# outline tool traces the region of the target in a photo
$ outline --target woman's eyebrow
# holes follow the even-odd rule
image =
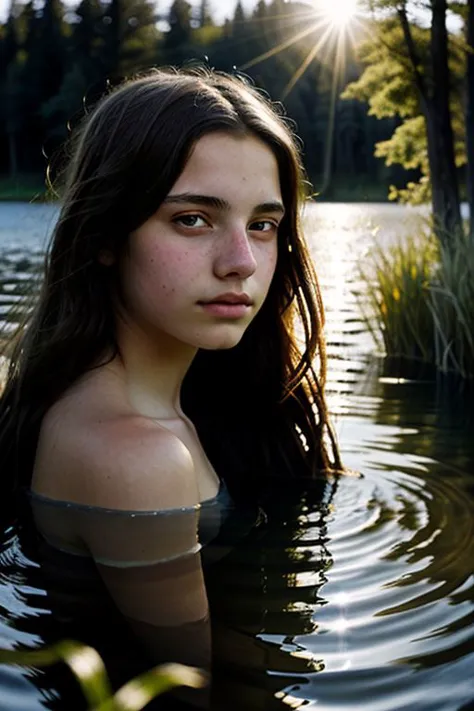
[[[203,195],[191,193],[183,193],[181,194],[172,194],[167,196],[162,203],[167,204],[179,204],[188,203],[211,207],[224,211],[231,211],[231,205],[227,200],[215,196]],[[284,206],[280,200],[277,200],[260,203],[253,208],[253,213],[266,212],[278,212],[284,214],[285,210]]]

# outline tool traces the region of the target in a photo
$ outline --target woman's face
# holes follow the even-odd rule
[[[257,138],[249,136],[241,137],[217,131],[198,140],[182,173],[155,214],[130,235],[128,252],[121,266],[122,291],[128,323],[136,326],[153,339],[171,339],[197,348],[222,349],[235,346],[263,304],[274,274],[277,258],[277,231],[284,212],[282,201],[277,160],[271,150]],[[244,303],[229,303],[244,298]]]

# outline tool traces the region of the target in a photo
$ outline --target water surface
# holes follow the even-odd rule
[[[432,375],[396,378],[374,351],[373,343],[360,321],[354,292],[358,289],[356,262],[369,252],[375,235],[389,243],[399,231],[417,229],[418,211],[391,205],[310,205],[306,211],[306,228],[326,303],[328,351],[330,358],[329,399],[346,465],[364,474],[362,478],[343,478],[328,484],[323,491],[276,491],[269,503],[269,522],[266,528],[237,548],[217,565],[209,580],[209,593],[218,613],[233,630],[233,662],[222,670],[220,685],[226,708],[251,711],[289,708],[379,711],[458,711],[474,707],[474,436],[472,404],[449,385],[437,385]],[[3,532],[0,575],[0,637],[5,647],[21,642],[33,646],[41,643],[42,618],[46,615],[40,572],[21,545],[14,529]],[[55,217],[54,209],[47,206],[0,204],[0,318],[5,319],[10,306],[26,291],[29,278],[39,269],[44,241]],[[10,671],[0,673],[0,708],[10,711],[54,707],[54,701],[39,696],[37,677]]]

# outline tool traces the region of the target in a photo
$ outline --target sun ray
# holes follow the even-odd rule
[[[335,123],[336,108],[339,89],[339,82],[341,75],[342,62],[345,56],[344,45],[344,33],[339,33],[335,55],[335,66],[332,77],[331,93],[328,122],[327,127],[326,150],[324,158],[323,175],[322,184],[318,192],[323,194],[328,187],[331,179],[331,175],[333,151],[333,143]]]
[[[294,44],[319,28],[320,24],[316,22],[311,26],[306,28],[300,32],[276,46],[242,65],[239,69],[245,70],[279,53],[288,47]]]
[[[285,99],[306,70],[311,62],[330,37],[331,33],[331,28],[327,27],[324,33],[320,38],[318,42],[308,54],[306,58],[292,77],[284,89],[282,95],[282,99]]]
[[[319,59],[326,64],[332,76],[329,94],[329,105],[322,180],[318,193],[325,192],[329,186],[331,179],[334,142],[335,122],[338,98],[347,69],[347,51],[351,45],[353,50],[357,43],[353,28],[363,27],[363,23],[359,18],[358,0],[312,0],[313,7],[311,13],[293,16],[295,23],[300,22],[305,18],[313,20],[307,27],[241,66],[240,70],[246,70],[278,54],[316,31],[321,31],[316,43],[309,51],[286,85],[280,97],[284,101],[307,70],[313,60],[319,55]],[[265,21],[278,18],[266,17]]]
[[[358,0],[313,0],[314,12],[318,15],[326,18],[326,21],[335,28],[340,28],[345,27],[353,21],[358,12]]]
[[[270,20],[276,20],[289,19],[296,23],[301,21],[310,19],[314,20],[315,14],[314,10],[310,9],[307,13],[299,13],[291,12],[283,14],[277,15],[266,15],[263,17],[252,17],[252,22],[267,22]],[[249,21],[246,20],[241,21],[235,24],[243,24]]]

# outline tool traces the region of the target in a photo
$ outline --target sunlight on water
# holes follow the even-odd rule
[[[449,388],[435,388],[430,378],[400,377],[386,371],[359,316],[356,293],[360,288],[356,263],[369,255],[374,238],[388,244],[403,230],[418,230],[420,212],[392,205],[312,204],[306,207],[304,222],[322,288],[326,311],[329,362],[328,397],[345,463],[363,476],[331,480],[323,492],[293,491],[289,486],[269,501],[267,527],[219,562],[209,580],[209,593],[219,622],[231,629],[237,653],[230,669],[223,669],[220,683],[226,711],[299,708],[329,711],[457,711],[474,700],[474,447],[472,408],[453,398]],[[41,571],[21,544],[14,529],[7,530],[0,541],[0,631],[4,647],[21,641],[32,646],[41,641],[47,621],[47,596]],[[0,205],[0,318],[6,319],[12,305],[21,301],[33,276],[39,272],[44,241],[57,212],[48,206]],[[36,687],[40,682],[13,670],[0,674],[0,687],[12,701],[7,709],[40,709]]]

